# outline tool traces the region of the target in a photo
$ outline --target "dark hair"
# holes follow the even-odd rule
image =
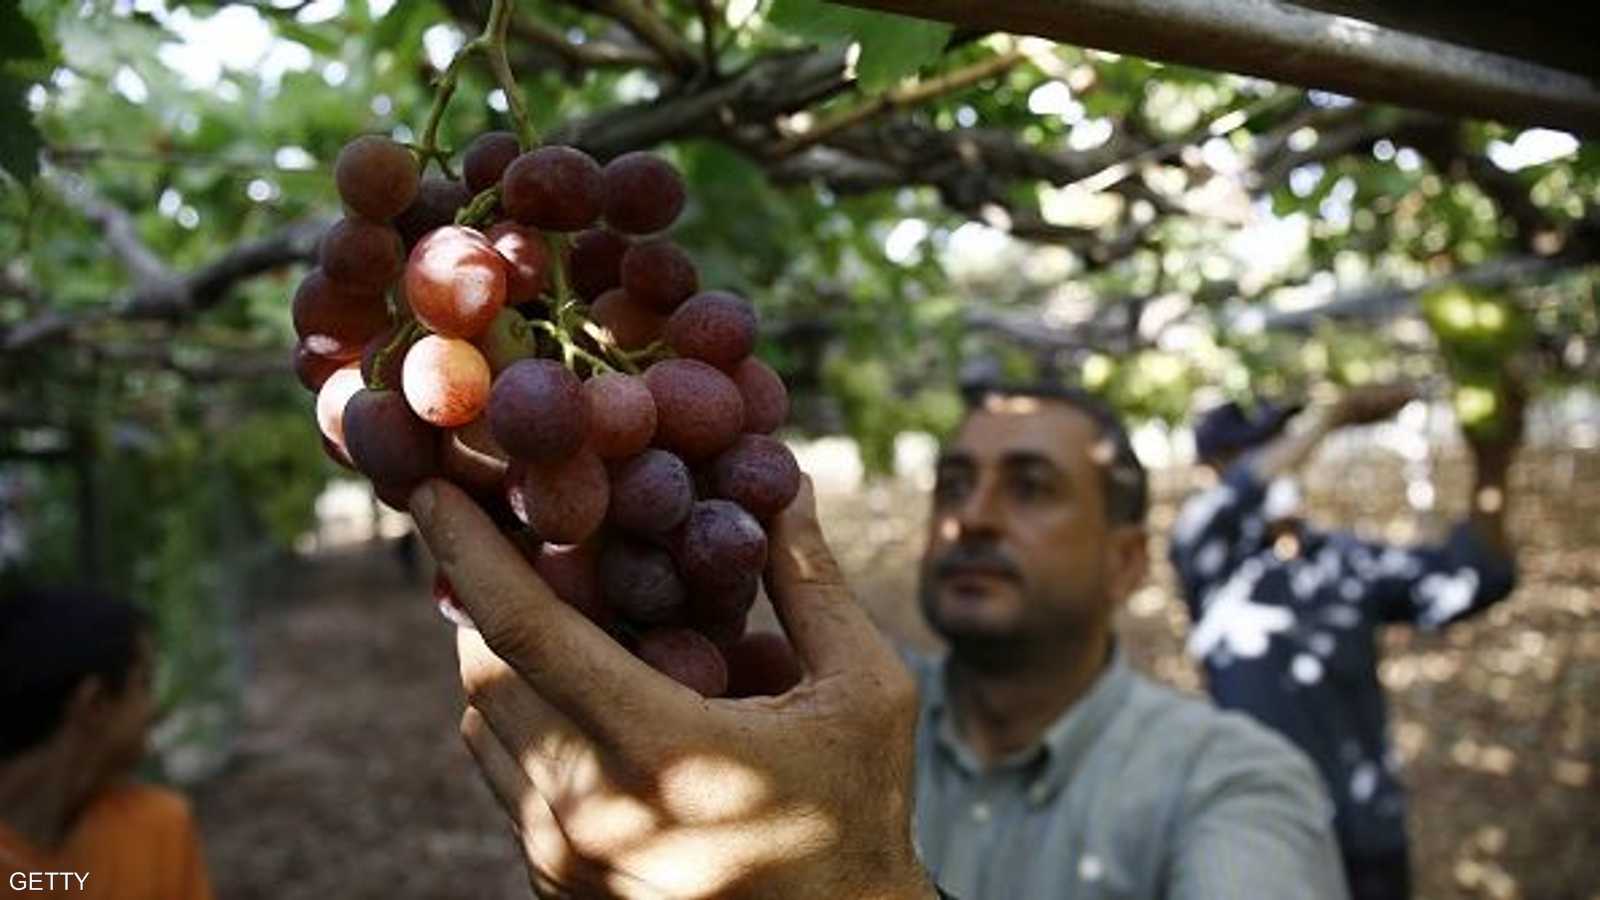
[[[1111,523],[1141,525],[1145,520],[1148,508],[1148,481],[1146,472],[1134,450],[1127,430],[1119,414],[1101,398],[1079,388],[1048,384],[1013,385],[977,382],[962,385],[962,393],[968,409],[980,408],[989,397],[1029,397],[1063,403],[1084,414],[1099,428],[1099,437],[1109,442],[1112,457],[1101,465],[1103,491],[1107,518]]]
[[[150,623],[146,614],[131,603],[84,589],[25,589],[0,598],[0,711],[0,758],[14,756],[48,739],[59,727],[70,697],[86,677],[99,677],[113,693],[124,690],[137,657],[139,638]]]
[[[1290,420],[1304,408],[1303,404],[1285,404],[1262,401],[1248,411],[1238,403],[1230,401],[1208,410],[1197,417],[1193,429],[1197,456],[1203,463],[1218,464],[1240,453],[1246,452],[1270,441],[1283,432]]]

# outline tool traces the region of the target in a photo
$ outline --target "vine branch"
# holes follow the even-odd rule
[[[697,0],[696,4],[701,26],[702,64],[706,73],[714,77],[717,73],[718,48],[716,42],[715,25],[717,17],[717,9],[715,0]]]
[[[682,74],[692,74],[699,66],[695,51],[670,23],[639,0],[593,0],[588,4],[595,10],[617,21],[643,43],[652,49],[674,70]]]
[[[473,53],[483,52],[497,84],[504,95],[518,135],[519,143],[528,148],[538,138],[527,117],[526,109],[506,59],[506,41],[513,10],[512,0],[493,0],[489,17],[482,32],[458,49],[437,82],[434,99],[424,126],[420,142],[413,147],[423,167],[431,160],[437,161],[446,177],[455,178],[448,162],[449,153],[438,145],[438,132],[445,112],[456,89],[462,67]]]
[[[773,158],[782,158],[823,141],[835,134],[871,119],[889,110],[904,109],[958,91],[1005,72],[1027,60],[1027,56],[1018,50],[987,58],[971,65],[945,74],[886,91],[855,107],[840,112],[815,124],[803,132],[791,136],[770,147],[768,151]]]
[[[30,319],[25,319],[0,332],[0,348],[8,352],[19,351],[71,333],[84,326],[110,320],[173,320],[210,308],[223,300],[236,283],[295,262],[313,261],[317,243],[329,223],[314,220],[295,223],[274,234],[232,246],[202,266],[169,279],[142,284],[112,303],[85,308],[54,309]]]

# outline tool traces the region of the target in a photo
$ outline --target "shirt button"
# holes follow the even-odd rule
[[[1030,788],[1028,796],[1030,802],[1036,805],[1043,805],[1049,798],[1050,794],[1049,787],[1043,784],[1036,784]]]
[[[971,815],[974,821],[981,823],[987,823],[991,817],[991,810],[988,804],[983,802],[978,802],[973,805],[971,809]]]

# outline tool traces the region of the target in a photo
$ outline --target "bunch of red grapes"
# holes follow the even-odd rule
[[[758,318],[749,301],[728,291],[702,290],[692,258],[663,233],[679,216],[687,198],[682,176],[659,156],[636,151],[601,164],[573,147],[550,145],[524,151],[513,134],[495,131],[476,138],[463,154],[463,178],[424,177],[413,150],[383,137],[363,136],[342,148],[334,174],[347,215],[328,230],[319,247],[319,265],[302,280],[293,298],[296,373],[316,398],[316,417],[329,455],[370,478],[380,500],[404,511],[411,490],[427,477],[447,478],[474,497],[513,540],[552,591],[651,665],[705,696],[779,694],[799,680],[800,668],[781,635],[745,632],[768,557],[767,524],[799,490],[800,471],[788,447],[771,435],[788,417],[788,392],[778,375],[754,355]],[[442,572],[434,587],[441,609],[460,615]]]

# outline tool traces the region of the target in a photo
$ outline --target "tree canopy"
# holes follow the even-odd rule
[[[1082,382],[1138,418],[1180,419],[1206,399],[1306,392],[1319,385],[1449,372],[1416,298],[1461,283],[1511,305],[1547,381],[1592,380],[1596,370],[1595,262],[1600,256],[1600,148],[1555,132],[1449,119],[1241,77],[804,0],[528,0],[515,4],[508,55],[523,100],[543,140],[576,144],[602,159],[645,147],[665,154],[686,173],[692,202],[673,235],[696,255],[705,283],[743,291],[763,314],[763,350],[797,393],[796,429],[854,434],[870,466],[885,467],[901,430],[947,428],[959,413],[955,390],[962,378],[998,375]],[[228,3],[156,0],[0,1],[0,347],[0,411],[7,459],[42,460],[46,496],[78,498],[78,539],[47,559],[82,557],[140,585],[164,576],[150,557],[200,555],[193,516],[288,541],[308,523],[313,499],[334,470],[321,458],[306,398],[289,374],[289,295],[323,228],[339,213],[330,170],[339,146],[364,131],[415,141],[435,99],[435,81],[460,46],[484,27],[488,0],[268,0]],[[507,102],[480,57],[467,61],[438,133],[450,149],[507,123]],[[70,515],[33,524],[36,540],[70,531]]]

